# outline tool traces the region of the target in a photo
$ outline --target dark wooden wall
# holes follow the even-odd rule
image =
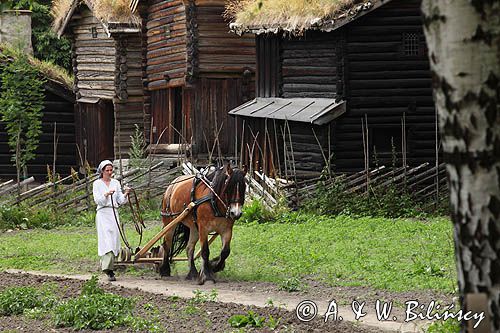
[[[297,172],[305,177],[321,170],[323,159],[320,144],[326,157],[330,150],[334,155],[333,162],[337,171],[355,172],[364,168],[363,142],[361,118],[367,119],[370,165],[381,164],[391,165],[393,161],[392,150],[396,151],[396,163],[401,164],[402,159],[403,117],[405,121],[405,131],[407,146],[407,164],[413,166],[425,162],[435,163],[436,132],[435,127],[435,111],[432,94],[430,73],[420,11],[420,0],[395,0],[333,32],[308,31],[303,37],[293,37],[270,35],[257,37],[257,97],[271,97],[276,96],[288,98],[299,97],[340,98],[346,100],[347,111],[329,127],[316,128],[316,139],[309,124],[291,124],[290,128],[293,144],[287,146],[290,152],[293,148]],[[262,129],[263,120],[246,120],[255,130]],[[280,151],[281,159],[285,157],[284,151]],[[328,141],[328,131],[331,136]]]
[[[286,38],[281,39],[281,54],[282,92],[281,96],[286,98],[303,97],[312,97],[331,98],[335,97],[336,91],[336,58],[335,54],[337,41],[333,34],[322,32],[312,31],[307,33],[302,37],[290,38]]]
[[[281,93],[280,88],[282,83],[281,72],[280,47],[281,43],[280,38],[274,35],[263,35],[265,34],[256,36],[256,52],[257,56],[256,75],[256,91],[257,97],[280,97]]]
[[[151,0],[146,10],[145,24],[147,33],[146,73],[147,87],[152,90],[175,86],[183,85],[185,81],[186,70],[187,66],[186,49],[186,37],[187,33],[186,24],[186,9],[182,0]]]
[[[75,132],[75,122],[73,108],[73,100],[72,93],[62,89],[64,97],[56,91],[51,91],[46,89],[42,123],[42,133],[40,137],[40,143],[36,153],[36,158],[32,161],[28,163],[28,176],[34,176],[37,181],[45,182],[47,175],[47,164],[52,168],[54,152],[53,143],[54,127],[55,122],[58,140],[57,148],[56,171],[64,176],[69,175],[71,171],[71,167],[76,167],[77,163],[76,157]],[[0,121],[0,179],[16,179],[16,170],[11,161],[11,154],[7,143],[8,137],[4,126]],[[70,96],[69,100],[66,95]]]
[[[335,163],[339,170],[354,171],[362,169],[364,164],[363,145],[361,126],[361,118],[367,116],[369,132],[371,166],[375,163],[373,146],[378,144],[377,155],[378,162],[391,165],[392,159],[390,138],[394,136],[394,143],[401,162],[401,120],[404,113],[406,119],[407,151],[407,164],[414,165],[428,161],[433,163],[435,154],[435,111],[432,94],[431,77],[422,27],[422,21],[420,11],[420,1],[410,0],[395,0],[345,26],[339,33],[342,40],[344,58],[342,62],[344,75],[344,96],[347,101],[347,112],[336,122],[334,139]],[[405,54],[404,34],[414,34],[418,40],[416,52],[412,55]]]
[[[257,61],[257,68],[256,89],[258,97],[281,97],[286,98],[309,97],[334,98],[337,94],[337,59],[336,55],[338,39],[333,33],[317,32],[307,32],[303,37],[289,37],[278,35],[260,35],[256,37]],[[251,128],[254,134],[259,133],[259,142],[262,152],[255,149],[252,160],[255,167],[259,166],[268,172],[282,175],[296,173],[299,178],[308,178],[318,175],[322,170],[325,164],[323,154],[328,158],[328,126],[316,126],[306,123],[285,122],[268,120],[267,127],[264,119],[246,119],[246,124]],[[250,134],[245,140],[251,146],[253,139]],[[269,136],[264,142],[264,135],[266,127]],[[269,161],[270,156],[274,157],[274,162]],[[277,135],[273,134],[275,124]],[[245,158],[249,164],[248,153]]]

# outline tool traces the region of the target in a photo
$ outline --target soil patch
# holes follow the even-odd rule
[[[225,303],[208,301],[194,305],[185,299],[116,286],[107,283],[101,286],[107,291],[127,297],[133,297],[137,300],[134,315],[148,319],[151,315],[151,308],[159,309],[157,314],[166,331],[183,332],[231,332],[239,330],[230,326],[228,322],[229,317],[235,314],[247,314],[249,310],[260,316],[266,318],[272,317],[280,320],[278,331],[289,332],[383,332],[374,328],[362,327],[345,321],[325,322],[320,316],[309,322],[300,322],[294,313],[281,308],[273,307],[262,307],[250,306],[232,303]],[[28,274],[0,272],[0,292],[8,287],[21,286],[39,287],[45,283],[55,284],[60,300],[79,296],[84,281],[58,277],[44,276],[39,276]],[[56,329],[50,319],[40,320],[33,319],[22,316],[12,316],[8,317],[0,317],[0,331],[13,332],[25,331],[30,332],[74,332],[69,328]],[[231,288],[241,288],[247,290],[252,290],[262,287],[267,284],[231,283]],[[244,331],[259,332],[270,332],[270,328],[251,328]],[[120,327],[111,331],[119,332],[133,332]],[[100,332],[87,330],[82,332]],[[270,290],[274,287],[268,286]]]

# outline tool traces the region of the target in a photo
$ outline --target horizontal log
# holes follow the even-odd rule
[[[44,118],[45,120],[47,116],[58,116],[66,114],[65,112],[56,112],[59,111],[66,111],[73,108],[73,104],[65,101],[44,101]]]
[[[115,96],[115,92],[110,90],[103,90],[87,89],[79,88],[78,91],[81,95],[83,97],[96,97],[106,99],[111,99]]]
[[[186,45],[184,44],[180,44],[176,46],[166,47],[152,51],[148,51],[146,56],[148,60],[163,57],[161,56],[166,56],[174,54],[183,53],[187,52],[186,51]]]
[[[229,55],[227,56],[236,55],[238,56],[243,55],[247,55],[255,58],[255,49],[252,47],[238,47],[238,45],[230,45],[223,43],[213,42],[215,43],[211,43],[211,46],[207,46],[199,47],[200,56],[203,55]]]
[[[290,92],[305,92],[303,93],[310,92],[336,92],[336,85],[328,84],[319,84],[299,83],[289,83],[287,84],[283,84],[283,91]]]
[[[171,22],[167,19],[170,19],[174,16],[181,16],[185,18],[185,8],[182,3],[177,3],[176,5],[168,7],[152,12],[148,16],[146,27],[148,29],[152,29],[152,28]]]
[[[349,69],[354,72],[373,71],[386,71],[390,69],[397,70],[429,70],[429,64],[428,60],[397,61],[392,59],[385,61],[375,61],[353,62],[349,62]]]
[[[335,92],[330,93],[320,92],[285,92],[287,91],[283,92],[283,98],[333,98],[337,97]]]
[[[285,76],[329,76],[336,75],[336,68],[331,66],[322,67],[310,66],[303,66],[297,67],[287,66],[283,66],[282,70],[282,74],[285,78]]]
[[[209,66],[209,64],[216,64],[229,65],[244,64],[242,65],[251,64],[255,64],[255,56],[253,55],[232,54],[224,55],[212,54],[214,55],[204,54],[200,53],[199,58],[199,62],[204,65]]]
[[[148,7],[148,14],[154,13],[166,8],[181,5],[183,4],[182,0],[161,0],[154,3],[155,4],[150,4]]]
[[[366,72],[350,72],[348,77],[352,80],[374,80],[384,78],[385,80],[398,79],[406,79],[410,78],[415,79],[431,79],[431,75],[430,71],[426,69],[422,70],[398,70],[387,68],[386,70],[380,71],[375,71],[371,70]]]

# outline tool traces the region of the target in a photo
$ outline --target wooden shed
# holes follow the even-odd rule
[[[142,63],[143,56],[142,33],[142,23],[139,17],[132,13],[128,5],[123,9],[113,2],[113,6],[105,7],[108,2],[96,0],[72,0],[67,7],[60,9],[56,17],[54,27],[59,36],[65,35],[72,40],[73,70],[75,78],[77,142],[79,148],[91,165],[96,166],[101,159],[127,157],[131,144],[131,138],[136,124],[142,129],[144,125],[144,99]]]
[[[338,7],[325,17],[312,17],[298,26],[293,26],[291,18],[275,22],[267,21],[257,15],[253,20],[241,22],[236,19],[231,28],[238,33],[256,33],[257,57],[257,99],[232,110],[230,114],[243,118],[255,133],[260,132],[259,147],[244,157],[256,167],[262,168],[266,165],[266,171],[284,173],[283,160],[291,162],[287,167],[300,178],[317,176],[330,156],[336,171],[351,172],[362,170],[365,166],[365,155],[369,160],[370,166],[377,164],[391,165],[395,156],[398,165],[405,159],[407,166],[426,162],[435,163],[438,149],[435,107],[433,101],[431,76],[422,26],[419,0],[367,0],[357,1],[347,7]],[[321,113],[326,120],[319,125],[314,118]],[[315,112],[309,108],[315,105],[326,105]],[[247,144],[251,145],[254,137],[246,137]],[[296,104],[287,110],[278,106]],[[264,9],[261,15],[267,15]]]
[[[241,38],[229,32],[228,23],[223,19],[224,1],[220,0],[150,0],[139,3],[138,10],[143,18],[146,37],[145,86],[147,90],[145,113],[150,122],[146,127],[146,131],[150,129],[149,138],[150,142],[163,144],[166,148],[173,144],[192,144],[193,153],[202,156],[211,151],[214,155],[235,156],[237,144],[234,140],[235,133],[240,130],[232,117],[228,117],[228,111],[255,96],[254,74],[255,70],[255,38],[251,33]]]
[[[56,167],[56,172],[65,176],[71,174],[71,168],[77,167],[77,154],[75,142],[74,97],[71,86],[58,78],[46,75],[46,83],[44,84],[45,94],[42,121],[42,133],[40,137],[38,149],[35,152],[36,158],[29,162],[27,166],[28,176],[34,176],[36,181],[44,182],[47,177],[47,165],[52,169],[55,156]],[[16,169],[11,159],[12,154],[8,145],[8,137],[4,125],[0,120],[0,179],[16,179]],[[57,141],[56,150],[56,157],[54,154],[54,134],[56,134]]]

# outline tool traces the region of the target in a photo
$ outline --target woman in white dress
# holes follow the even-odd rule
[[[112,178],[113,168],[112,162],[108,160],[104,160],[99,165],[97,169],[99,177],[93,184],[93,194],[94,200],[97,206],[96,219],[96,224],[98,240],[98,255],[100,256],[101,268],[103,272],[107,274],[109,281],[116,281],[114,270],[114,261],[120,250],[120,235],[117,223],[119,219],[117,208],[128,201],[129,188],[122,192],[120,182]]]

